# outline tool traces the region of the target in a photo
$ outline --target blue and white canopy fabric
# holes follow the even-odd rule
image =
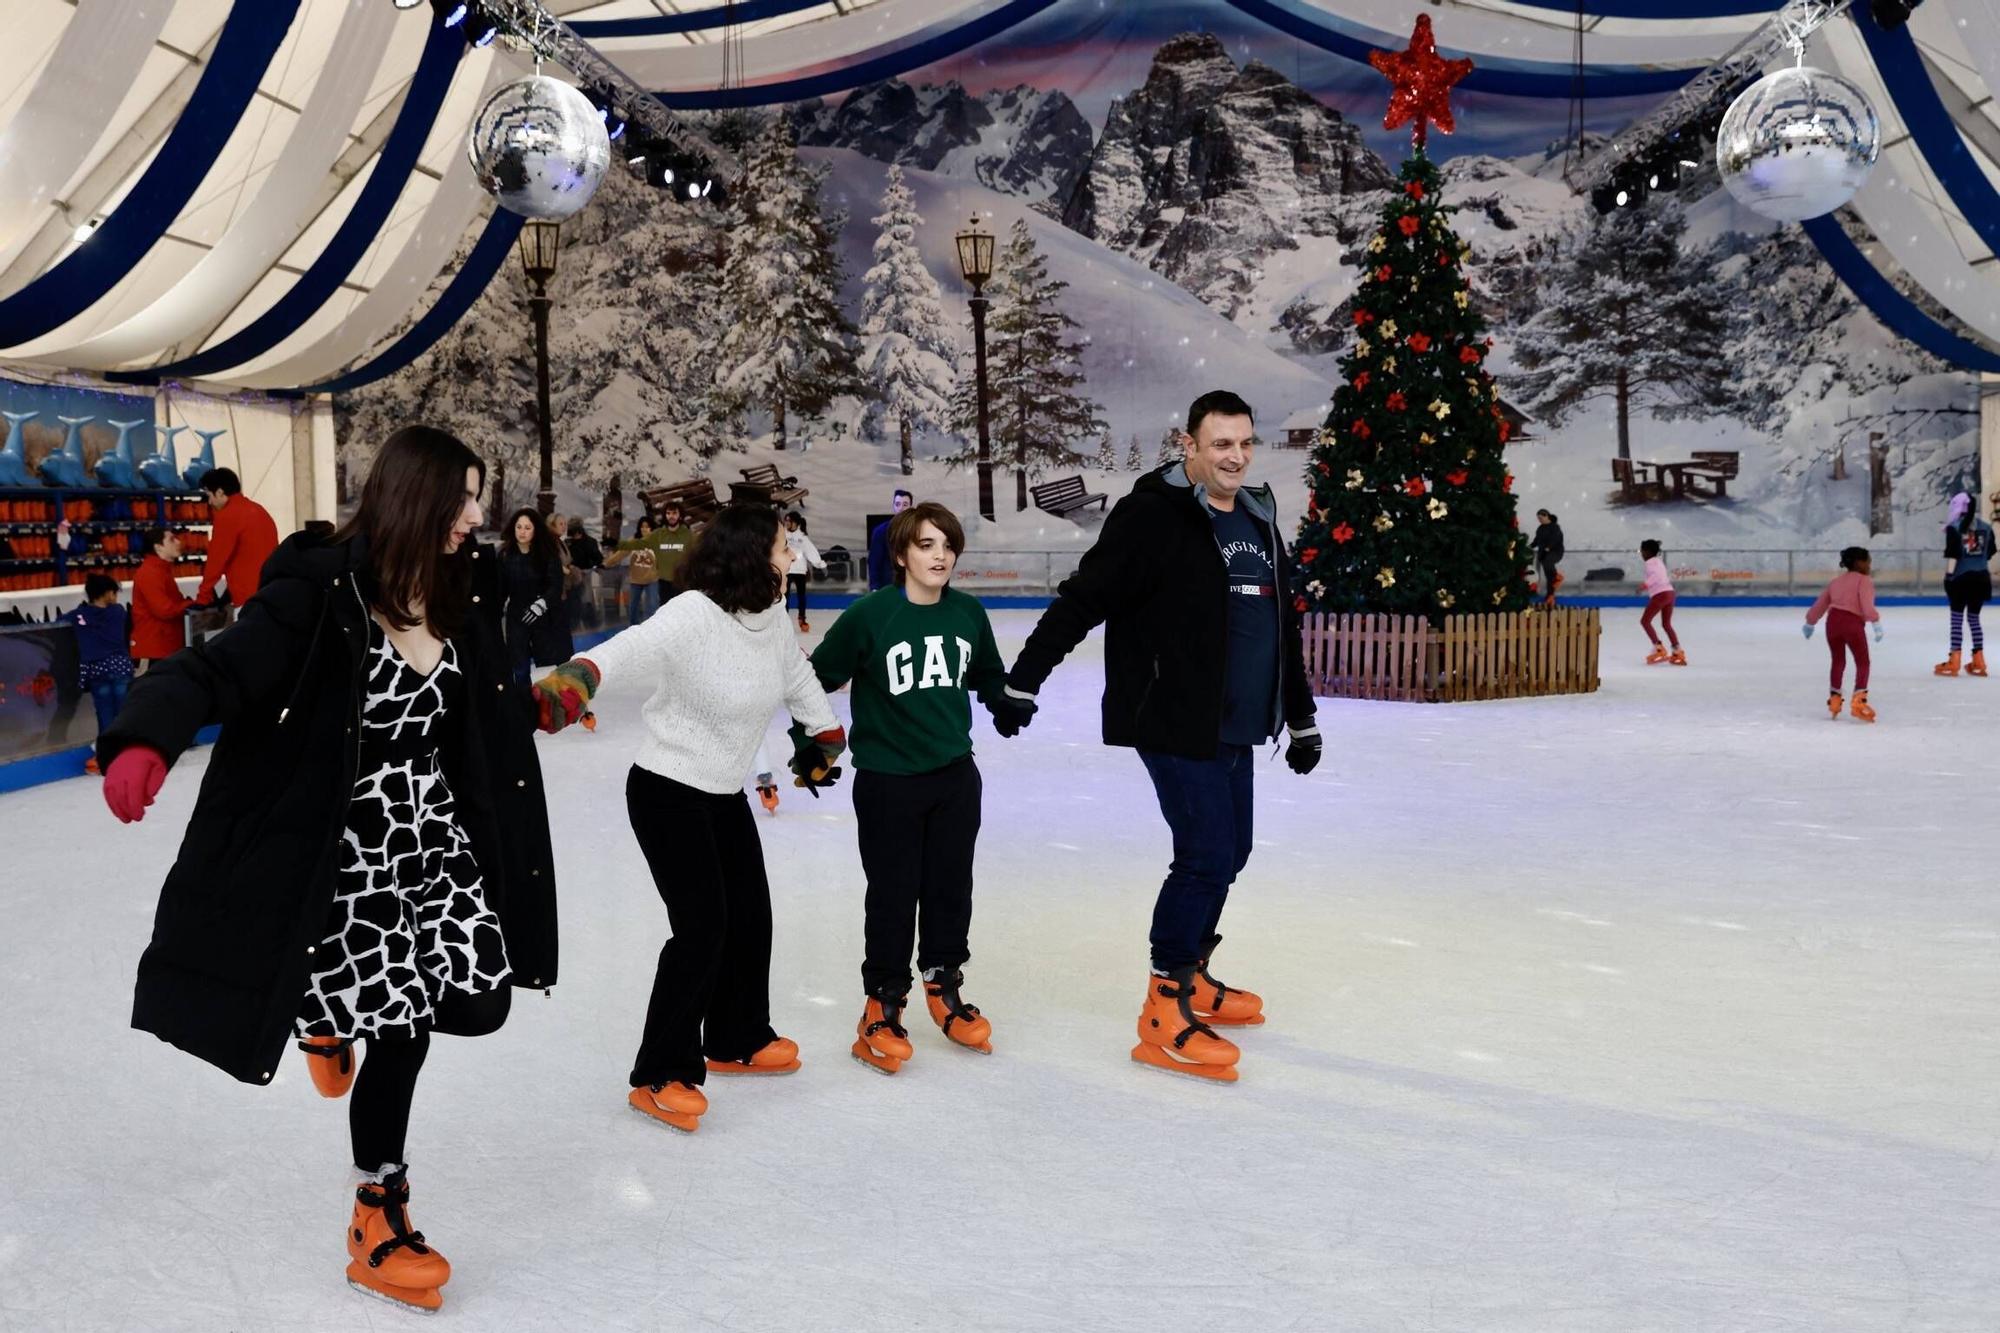
[[[402,11],[380,0],[8,0],[9,36],[0,63],[0,360],[141,381],[166,377],[218,386],[297,391],[358,384],[406,365],[461,315],[504,263],[518,221],[497,211],[472,180],[461,149],[471,117],[492,87],[530,71],[529,59],[503,41],[480,51],[437,34],[429,4]],[[1903,33],[1869,32],[1844,19],[1824,30],[1811,57],[1866,87],[1884,118],[1884,163],[1853,205],[1877,240],[1840,252],[1840,264],[1901,268],[1978,337],[2000,346],[2000,221],[1999,0],[1928,0]],[[1098,7],[1091,0],[543,0],[667,105],[698,110],[830,96],[948,59],[1062,6]],[[1663,96],[1762,24],[1778,0],[1587,0],[1581,21],[1571,0],[1445,0],[1429,6],[1445,52],[1480,62],[1467,86],[1497,94],[1568,99],[1580,26],[1589,97]],[[1349,59],[1404,44],[1408,0],[1207,0],[1216,9]]]

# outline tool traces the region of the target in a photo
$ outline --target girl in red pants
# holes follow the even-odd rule
[[[1687,659],[1674,630],[1672,616],[1676,595],[1661,555],[1661,547],[1658,541],[1649,539],[1641,543],[1640,553],[1646,562],[1641,592],[1649,599],[1640,624],[1654,647],[1646,660],[1648,665],[1666,662],[1682,666],[1687,665]],[[1660,620],[1672,649],[1663,645],[1652,625],[1657,616]]]
[[[1855,719],[1871,723],[1877,716],[1867,700],[1870,669],[1869,647],[1863,629],[1864,623],[1873,626],[1873,636],[1878,643],[1883,635],[1875,602],[1869,551],[1853,545],[1842,551],[1840,563],[1844,572],[1832,580],[1807,613],[1803,633],[1809,640],[1822,616],[1827,620],[1827,642],[1831,655],[1830,693],[1826,703],[1831,717],[1838,719],[1843,708],[1842,687],[1847,654],[1851,651],[1855,662],[1855,692],[1850,710]]]

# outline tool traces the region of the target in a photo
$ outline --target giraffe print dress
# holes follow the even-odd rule
[[[469,841],[457,821],[453,798],[440,768],[436,737],[449,709],[466,707],[464,678],[449,641],[437,668],[426,677],[407,664],[371,618],[361,723],[360,761],[339,851],[335,895],[297,1026],[299,1036],[409,1037],[430,1026],[434,1004],[448,991],[483,994],[507,984],[509,970],[500,923],[487,903]]]

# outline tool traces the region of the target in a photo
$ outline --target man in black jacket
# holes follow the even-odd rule
[[[1565,554],[1563,534],[1555,515],[1546,509],[1537,510],[1538,527],[1531,543],[1541,580],[1541,588],[1544,606],[1550,608],[1556,606],[1556,591],[1560,576],[1558,567]]]
[[[1143,1063],[1233,1082],[1238,1049],[1210,1028],[1263,1023],[1261,998],[1217,983],[1207,969],[1226,895],[1251,853],[1254,748],[1287,729],[1289,766],[1302,775],[1316,766],[1322,748],[1305,674],[1300,625],[1269,487],[1245,485],[1254,447],[1252,409],[1234,393],[1215,391],[1195,399],[1188,412],[1184,462],[1144,475],[1108,515],[1099,538],[1037,625],[1012,670],[995,721],[1005,736],[1028,724],[1037,691],[1057,664],[1099,623],[1106,625],[1103,740],[1139,750],[1173,834],[1174,859],[1158,898],[1151,928],[1152,979],[1133,1057]]]

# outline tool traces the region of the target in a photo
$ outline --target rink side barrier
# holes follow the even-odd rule
[[[0,764],[0,794],[80,776],[93,747],[87,745]],[[1809,607],[1815,599],[1801,596],[1719,596],[1694,595],[1677,598],[1678,607]],[[1053,600],[1047,595],[1009,595],[975,594],[984,606],[995,610],[1046,609]],[[1564,606],[1643,609],[1647,600],[1638,596],[1563,597]],[[1877,606],[1922,606],[1943,608],[1948,604],[1942,596],[1878,596]],[[864,593],[825,593],[814,597],[814,608],[845,609]],[[622,625],[574,637],[578,653],[611,637]],[[197,745],[212,744],[219,729],[209,727],[197,735]]]

